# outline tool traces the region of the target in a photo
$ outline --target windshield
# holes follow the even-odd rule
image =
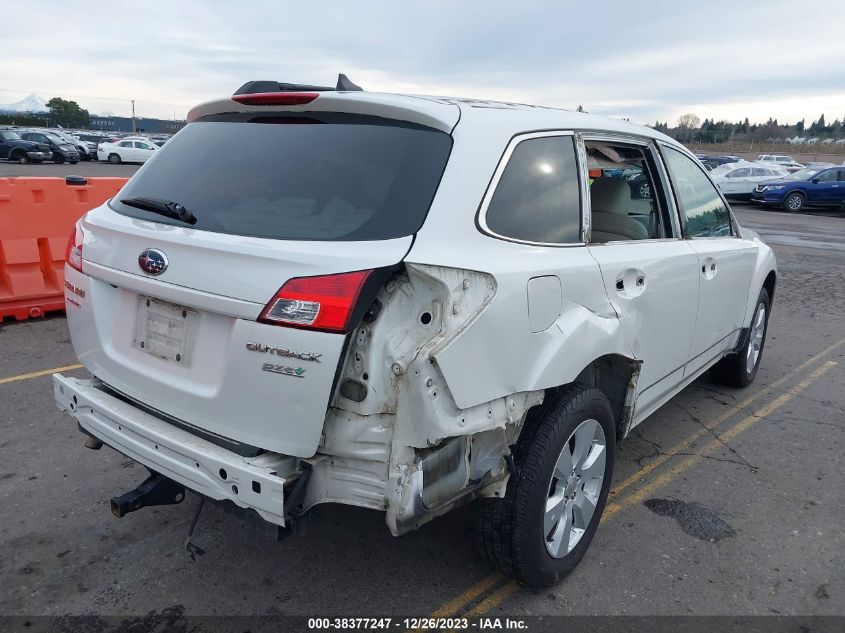
[[[790,174],[784,177],[784,179],[789,180],[806,180],[811,178],[817,174],[821,170],[817,168],[805,168]]]
[[[451,150],[451,135],[428,128],[372,117],[333,114],[287,115],[280,117],[229,114],[191,123],[173,137],[121,191],[120,199],[151,198],[184,205],[196,218],[194,229],[274,239],[359,241],[388,239],[412,235],[422,226]],[[151,221],[180,224],[175,220],[125,205],[116,198],[110,204],[122,214]]]

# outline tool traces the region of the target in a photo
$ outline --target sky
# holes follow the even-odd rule
[[[675,122],[683,112],[714,119],[793,122],[806,118],[808,124],[823,112],[828,122],[845,116],[845,6],[833,0],[674,0],[577,2],[517,0],[351,1],[190,0],[6,2],[4,9],[3,57],[0,66],[0,103],[11,103],[34,93],[46,99],[56,96],[73,99],[93,113],[128,116],[134,98],[137,116],[182,119],[195,103],[231,94],[245,82],[256,78],[332,86],[341,71],[367,90],[487,98],[584,110],[643,123]]]

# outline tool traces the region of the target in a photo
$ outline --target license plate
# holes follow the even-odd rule
[[[199,314],[190,308],[177,305],[154,298],[141,296],[138,300],[135,334],[133,345],[139,350],[179,365],[189,365],[191,358],[195,325]]]

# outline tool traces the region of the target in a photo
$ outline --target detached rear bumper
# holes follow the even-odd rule
[[[58,407],[75,418],[83,429],[109,446],[153,470],[199,493],[218,500],[229,500],[241,507],[255,510],[266,521],[285,527],[284,484],[295,477],[295,459],[269,453],[253,458],[245,458],[165,422],[97,388],[96,380],[83,380],[55,374],[53,378],[54,394]]]

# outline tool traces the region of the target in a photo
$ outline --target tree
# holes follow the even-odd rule
[[[686,130],[697,129],[700,125],[700,118],[696,115],[692,113],[688,113],[680,116],[678,120],[678,127]]]
[[[50,120],[51,124],[70,128],[84,128],[89,126],[90,122],[90,116],[88,111],[81,108],[77,102],[65,100],[59,97],[54,97],[47,102],[47,106],[50,111]]]
[[[805,128],[805,119],[801,119],[796,125],[796,129],[798,133],[799,134],[803,133]]]

